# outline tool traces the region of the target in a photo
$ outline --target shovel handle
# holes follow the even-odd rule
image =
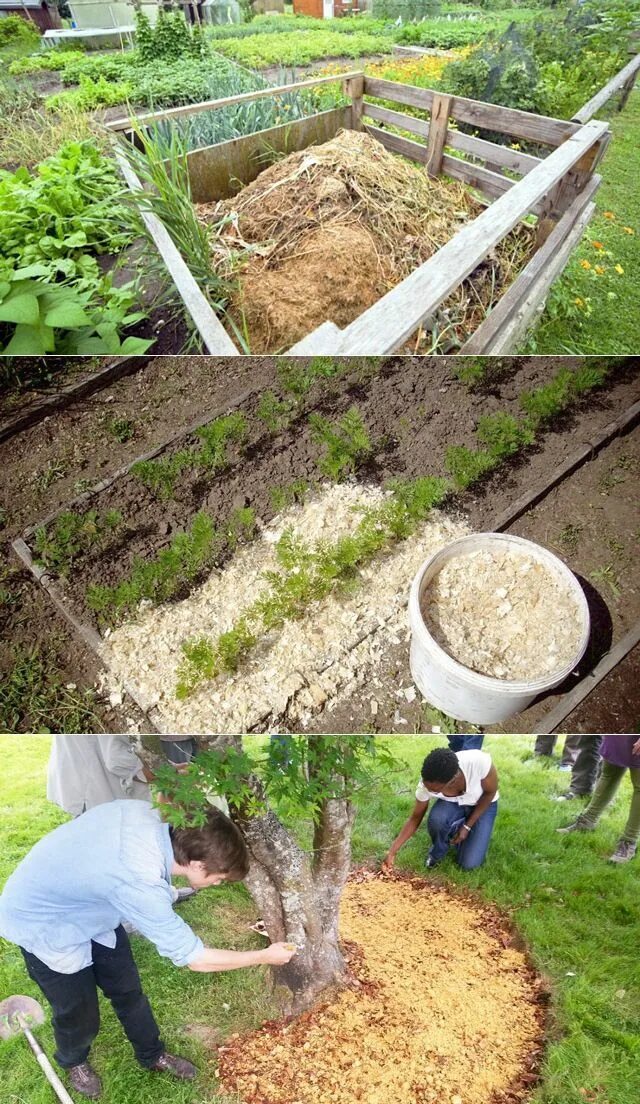
[[[75,1103],[55,1071],[53,1067],[31,1031],[21,1019],[20,1024],[26,1038],[47,1080],[52,1087],[58,1098],[64,1104],[75,1104]]]

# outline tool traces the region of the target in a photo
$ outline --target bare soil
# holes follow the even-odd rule
[[[348,882],[341,905],[341,932],[349,957],[353,985],[331,1001],[292,1021],[272,1022],[219,1048],[221,1087],[245,1104],[384,1104],[395,1099],[417,1104],[513,1104],[528,1098],[537,1080],[546,1027],[546,987],[532,969],[513,932],[495,909],[420,879],[386,878],[362,871]],[[426,957],[432,968],[425,971]]]

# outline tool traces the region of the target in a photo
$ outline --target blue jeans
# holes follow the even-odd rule
[[[448,852],[451,840],[462,824],[473,811],[474,806],[463,806],[456,803],[438,799],[434,803],[428,816],[427,827],[432,840],[432,846],[428,856],[435,862],[442,860]],[[480,817],[463,843],[456,845],[458,865],[465,870],[474,869],[482,865],[486,856],[492,834],[497,813],[498,802],[496,800]]]
[[[449,748],[456,753],[461,751],[474,750],[481,750],[485,735],[456,735],[448,737]]]

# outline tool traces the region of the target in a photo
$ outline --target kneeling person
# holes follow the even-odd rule
[[[211,807],[203,828],[171,828],[147,801],[121,800],[99,805],[77,819],[60,826],[37,843],[9,878],[0,899],[0,935],[20,946],[29,974],[51,1004],[56,1045],[55,1059],[67,1072],[73,1089],[93,1099],[101,1094],[101,1082],[87,1060],[99,1027],[98,988],[110,1000],[140,1064],[151,1071],[170,1074],[181,1079],[193,1079],[197,1069],[185,1059],[167,1053],[141,982],[123,923],[128,920],[173,963],[200,972],[213,972],[263,964],[284,965],[295,952],[288,944],[276,943],[260,951],[236,952],[205,947],[197,934],[173,911],[172,875],[185,876],[194,890],[245,879],[249,865],[246,844],[238,828],[220,811]]]
[[[456,846],[458,864],[465,870],[475,869],[484,862],[490,842],[498,807],[498,776],[490,755],[486,752],[478,750],[455,752],[447,748],[438,748],[431,752],[424,761],[413,811],[393,843],[383,863],[383,870],[388,872],[393,869],[397,853],[419,828],[427,811],[430,801],[434,801],[427,823],[432,845],[426,863],[428,869],[436,866],[445,856],[450,846]]]

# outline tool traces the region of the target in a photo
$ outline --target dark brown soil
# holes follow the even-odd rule
[[[278,390],[275,359],[194,357],[155,359],[137,374],[32,428],[0,449],[6,510],[5,532],[8,539],[69,501],[78,491],[122,467],[211,411],[229,409],[237,395],[247,388]],[[312,392],[313,406],[332,421],[356,403],[378,450],[358,479],[380,482],[392,477],[443,474],[446,445],[469,442],[479,415],[502,409],[516,411],[518,394],[549,379],[559,367],[559,358],[512,358],[513,372],[482,393],[469,392],[452,374],[453,358],[389,358],[382,362],[379,374],[360,384],[354,372],[326,390]],[[251,505],[263,521],[274,515],[270,490],[296,479],[318,480],[319,445],[312,441],[306,422],[297,422],[288,432],[272,438],[256,415],[256,396],[241,404],[251,428],[245,453],[233,452],[229,469],[203,481],[183,476],[172,499],[164,503],[128,474],[82,508],[119,509],[125,515],[126,533],[106,555],[78,562],[65,586],[74,608],[85,617],[84,593],[89,581],[114,582],[127,577],[134,555],[153,556],[202,507],[220,521],[240,505]],[[590,580],[604,606],[598,649],[619,638],[638,615],[638,583],[628,538],[640,530],[629,509],[635,457],[640,458],[638,433],[612,446],[565,484],[567,497],[558,501],[555,525],[543,502],[537,512],[539,529],[524,520],[513,529],[551,546],[585,577],[609,563],[596,539],[618,541],[626,550],[615,562],[623,597],[615,602],[606,581]],[[474,527],[485,529],[508,504],[546,476],[638,397],[638,363],[634,358],[607,389],[597,393],[548,432],[534,450],[459,502]],[[11,667],[14,645],[55,647],[63,679],[92,684],[96,672],[90,656],[69,635],[61,619],[28,574],[13,565],[3,581],[16,595],[4,614],[0,670]],[[395,689],[411,685],[406,645],[390,649],[379,675],[382,689],[369,688],[315,721],[317,731],[353,731],[372,725],[371,698],[379,702],[374,726],[381,732],[430,731],[431,726],[419,703],[398,705]],[[608,489],[586,527],[581,480],[591,468],[605,479]],[[582,523],[578,552],[562,548],[556,539],[564,527]],[[134,437],[121,444],[107,427],[112,417],[134,421]],[[100,719],[107,728],[122,727],[123,713],[106,709]],[[618,465],[621,453],[632,458]]]
[[[12,373],[7,372],[8,377],[0,387],[0,425],[8,422],[11,418],[24,413],[44,398],[57,394],[61,388],[71,384],[80,382],[107,365],[111,358],[107,357],[68,357],[49,356],[45,357],[25,357],[13,358]]]

